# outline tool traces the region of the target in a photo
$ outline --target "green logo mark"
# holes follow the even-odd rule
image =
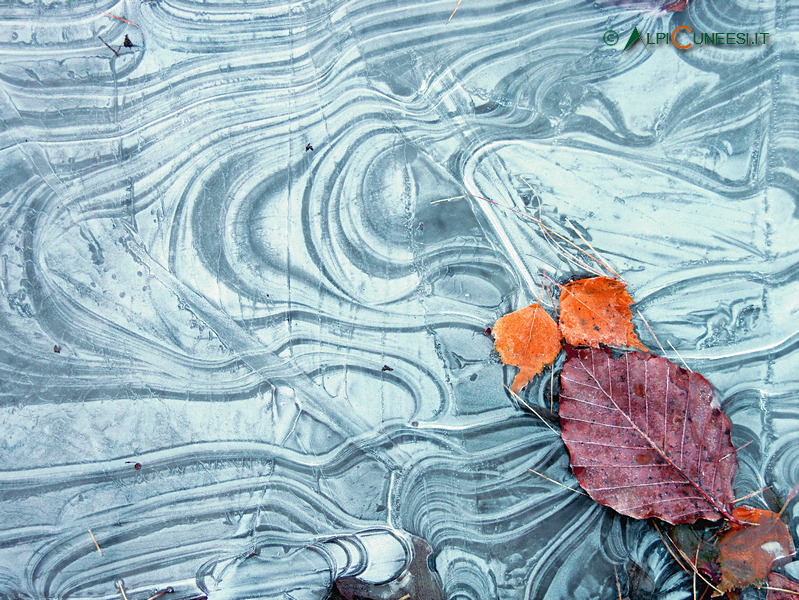
[[[630,35],[630,36],[623,50],[624,52],[628,49],[641,39],[641,36],[636,26]]]

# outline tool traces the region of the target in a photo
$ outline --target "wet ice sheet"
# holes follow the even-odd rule
[[[798,478],[797,433],[796,8],[779,1],[695,0],[685,13],[663,15],[601,3],[465,1],[447,27],[450,2],[154,2],[13,4],[0,8],[0,181],[2,318],[0,596],[38,598],[115,597],[120,578],[135,600],[174,582],[192,580],[204,564],[257,549],[263,556],[281,556],[328,536],[388,525],[429,540],[448,598],[616,598],[613,564],[634,560],[653,578],[657,598],[689,598],[689,588],[652,533],[532,474],[529,467],[570,485],[563,445],[542,423],[513,409],[501,386],[513,376],[498,363],[482,330],[502,314],[539,296],[542,270],[558,280],[575,274],[527,219],[480,201],[431,202],[471,192],[537,215],[574,242],[576,229],[621,272],[655,332],[716,386],[735,424],[735,443],[756,440],[741,454],[740,495],[770,484],[784,494]],[[766,48],[639,49],[625,55],[601,42],[605,29],[659,31],[680,24],[711,32],[735,27],[774,34]],[[113,53],[97,37],[118,48],[127,34],[136,46]],[[548,381],[530,390],[528,401],[542,401]],[[308,573],[302,561],[293,561],[298,583]],[[89,527],[104,550],[96,553]]]

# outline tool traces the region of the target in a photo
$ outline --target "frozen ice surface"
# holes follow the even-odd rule
[[[580,246],[587,241],[620,272],[670,358],[678,353],[715,385],[743,451],[736,486],[741,496],[769,484],[783,496],[799,478],[799,278],[797,55],[799,4],[793,0],[693,0],[682,14],[640,9],[643,2],[465,0],[449,24],[453,1],[281,0],[7,0],[0,5],[0,354],[0,599],[119,598],[118,580],[133,600],[198,577],[211,564],[256,550],[260,558],[284,559],[280,574],[299,589],[318,570],[306,560],[284,560],[323,539],[386,525],[428,540],[448,599],[617,599],[614,567],[635,598],[690,598],[690,583],[651,530],[528,472],[531,467],[571,486],[564,445],[543,423],[515,409],[503,389],[515,370],[501,367],[483,330],[499,316],[539,297],[543,272],[559,280],[581,273],[547,244],[534,224],[516,213],[472,198],[433,203],[470,192],[535,216]],[[697,30],[770,32],[766,47],[632,48],[626,54],[601,42],[605,30],[657,32],[684,23]],[[327,573],[293,596],[324,598]],[[528,402],[545,402],[546,380],[526,391]],[[658,346],[639,320],[639,332],[649,348]]]

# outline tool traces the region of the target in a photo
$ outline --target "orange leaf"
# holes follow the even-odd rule
[[[776,513],[749,507],[738,507],[733,510],[733,515],[736,519],[746,522],[743,526],[730,523],[728,528],[719,538],[719,562],[721,569],[721,580],[720,589],[724,591],[742,588],[752,584],[765,582],[775,561],[792,555],[794,550],[791,536],[786,525],[781,521]]]
[[[626,290],[626,285],[623,281],[607,277],[596,277],[575,281],[563,286],[560,301],[560,328],[567,342],[575,346],[589,346],[597,348],[601,345],[630,347],[644,351],[648,351],[634,332],[630,307],[634,300]]]
[[[540,305],[536,303],[520,310],[504,315],[494,325],[495,347],[504,363],[521,368],[510,389],[517,393],[548,364],[554,361],[561,349],[561,335],[556,323]]]

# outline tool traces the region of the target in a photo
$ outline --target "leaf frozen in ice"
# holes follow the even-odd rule
[[[719,550],[719,562],[721,570],[721,583],[720,587],[723,591],[742,588],[755,583],[762,583],[766,581],[775,561],[792,556],[794,550],[791,536],[786,525],[780,519],[778,514],[770,511],[747,507],[736,507],[732,515],[743,522],[742,526],[730,522],[728,529],[721,534],[718,544]]]
[[[505,315],[494,324],[495,347],[502,360],[506,364],[521,368],[510,388],[517,393],[548,364],[554,361],[561,349],[561,335],[556,323],[540,305],[537,303]]]
[[[560,314],[559,325],[565,339],[570,345],[598,347],[602,344],[612,346],[629,347],[644,351],[647,350],[635,334],[630,307],[633,301],[623,281],[607,277],[593,277],[572,282],[563,286],[560,301]]]
[[[570,453],[572,469],[582,486],[594,500],[626,515],[638,518],[658,517],[673,524],[690,523],[702,518],[713,520],[730,516],[733,498],[732,482],[738,465],[730,435],[731,423],[715,402],[711,384],[702,376],[684,369],[664,358],[641,352],[630,352],[615,360],[606,349],[575,349],[567,346],[567,358],[561,375],[560,416],[563,439]]]

